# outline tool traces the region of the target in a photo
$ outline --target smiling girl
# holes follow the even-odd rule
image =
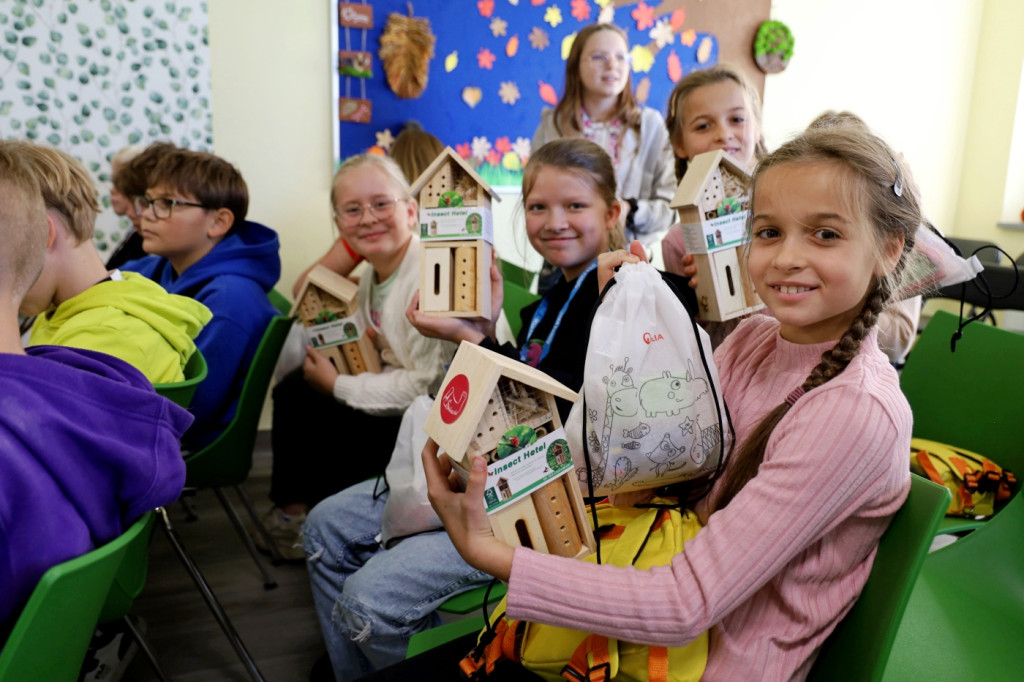
[[[505,545],[491,536],[481,500],[486,474],[482,459],[475,459],[465,495],[449,487],[446,462],[438,461],[436,445],[429,443],[423,454],[431,500],[466,562],[508,582],[507,615],[649,645],[678,647],[711,630],[705,680],[804,679],[820,646],[856,600],[868,576],[880,538],[907,495],[910,482],[906,459],[913,419],[895,373],[877,344],[875,324],[901,274],[921,217],[918,195],[901,160],[886,144],[865,129],[809,130],[763,160],[754,178],[749,271],[759,294],[773,315],[747,318],[714,354],[739,444],[708,497],[695,509],[705,526],[667,566],[646,571],[580,562]],[[610,278],[616,265],[637,258],[619,251],[600,259],[600,281]]]

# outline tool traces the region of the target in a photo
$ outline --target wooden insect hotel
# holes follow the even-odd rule
[[[471,456],[480,455],[488,460],[488,479],[484,497],[494,535],[511,546],[524,546],[560,556],[581,557],[595,550],[593,536],[556,405],[555,397],[576,401],[579,395],[538,370],[471,343],[463,343],[455,356],[423,429],[448,453],[460,475],[468,476]]]
[[[421,244],[421,265],[420,310],[429,315],[441,316],[490,318],[490,275],[493,238],[492,199],[500,201],[499,197],[479,175],[450,147],[446,147],[413,183],[412,192],[418,201]]]
[[[763,305],[753,288],[740,252],[746,241],[746,227],[750,209],[751,173],[720,149],[698,155],[689,161],[687,170],[674,195],[670,206],[678,211],[687,251],[693,254],[699,275],[696,293],[702,318],[711,321],[724,321],[750,313]]]
[[[365,334],[365,324],[357,304],[358,285],[324,266],[318,264],[309,273],[291,312],[291,316],[297,316],[306,328],[310,342],[318,352],[332,363],[339,373],[355,375],[364,372],[381,372],[381,367],[376,350],[370,340]]]

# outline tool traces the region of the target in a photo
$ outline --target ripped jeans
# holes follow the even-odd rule
[[[450,597],[488,582],[490,576],[469,566],[459,556],[444,530],[408,537],[389,549],[383,549],[377,542],[387,492],[373,500],[375,480],[354,485],[324,500],[312,509],[303,528],[303,541],[314,599],[323,635],[337,681],[354,680],[375,670],[403,660],[412,634],[441,624],[435,609]]]

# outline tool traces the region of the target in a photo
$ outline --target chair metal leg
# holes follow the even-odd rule
[[[265,590],[275,589],[278,585],[271,571],[266,565],[245,528],[240,518],[221,488],[212,488],[224,508],[228,516],[260,571],[263,577]]]
[[[197,521],[198,517],[196,506],[193,498],[195,497],[197,491],[193,488],[186,488],[179,497],[178,501],[186,514],[185,521],[189,523]]]
[[[148,660],[155,674],[161,682],[170,682],[156,658],[154,653],[141,631],[137,627],[134,620],[128,615],[124,615],[123,621],[131,633],[140,649],[144,654]]]
[[[246,509],[257,531],[262,537],[266,546],[270,548],[272,559],[272,565],[280,565],[285,561],[278,548],[276,543],[263,523],[258,514],[250,498],[242,485],[236,485],[234,488],[243,505]]]
[[[182,543],[164,508],[159,507],[155,510],[162,520],[162,526],[169,540],[220,626],[224,632],[249,675],[256,682],[265,682],[263,677],[234,627],[208,584]]]

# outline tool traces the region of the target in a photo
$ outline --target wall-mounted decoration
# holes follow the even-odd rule
[[[344,76],[349,76],[359,78],[368,78],[372,77],[372,56],[370,52],[341,50],[339,54],[339,73]]]
[[[340,49],[376,51],[385,73],[374,65],[372,78],[354,80],[341,76],[335,81],[335,100],[360,98],[372,103],[373,127],[339,121],[335,136],[337,161],[375,146],[375,133],[386,128],[396,136],[407,120],[414,119],[456,152],[493,187],[518,185],[543,108],[556,105],[564,87],[564,61],[578,31],[597,20],[612,21],[627,31],[631,47],[634,92],[649,106],[662,111],[674,83],[693,70],[725,61],[739,65],[760,90],[765,75],[756,67],[750,48],[759,24],[768,18],[771,0],[717,0],[710,2],[671,0],[475,0],[457,8],[452,3],[421,0],[414,7],[416,15],[437,33],[431,51],[441,58],[419,60],[424,70],[416,100],[397,95],[381,50],[394,39],[379,26],[367,30],[367,45],[345,46],[346,26],[335,28],[333,55]],[[376,17],[396,15],[408,21],[411,13],[406,0],[372,0]],[[508,151],[498,151],[498,141],[506,140]]]
[[[761,70],[769,74],[781,72],[785,69],[793,53],[795,40],[789,28],[781,21],[763,21],[757,32],[754,42],[753,51],[756,63]]]
[[[380,38],[380,56],[390,89],[401,98],[409,99],[419,97],[427,86],[428,80],[430,61],[434,54],[435,37],[431,32],[430,21],[425,18],[412,16],[412,6],[409,2],[409,17],[398,13],[391,13],[383,33]]]
[[[119,219],[110,208],[110,156],[125,146],[163,140],[194,149],[209,149],[213,147],[206,0],[129,0],[93,2],[0,2],[0,135],[8,139],[27,139],[61,149],[84,162],[98,188],[103,210],[96,220],[95,241],[101,252],[116,246],[130,225],[127,219]]]

